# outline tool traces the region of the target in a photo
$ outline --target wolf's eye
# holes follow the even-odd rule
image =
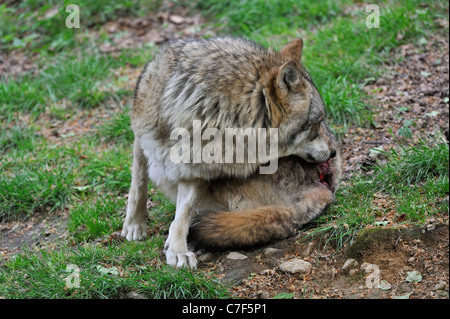
[[[319,130],[320,128],[321,122],[313,124],[310,130],[309,139],[312,140],[316,139],[317,138],[319,134]]]

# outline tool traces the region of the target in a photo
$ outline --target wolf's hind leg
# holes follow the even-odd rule
[[[136,138],[134,143],[133,158],[132,180],[129,195],[125,221],[122,230],[121,235],[130,241],[133,240],[139,240],[147,236],[146,229],[147,227],[146,220],[148,213],[147,207],[148,193],[148,184],[149,182],[147,168],[147,160],[139,144],[139,140]]]

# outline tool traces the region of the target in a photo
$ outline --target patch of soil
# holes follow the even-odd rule
[[[336,253],[333,247],[320,247],[320,239],[309,242],[300,242],[297,236],[265,247],[250,251],[215,253],[207,253],[199,255],[200,269],[212,272],[220,277],[224,282],[233,285],[234,296],[244,298],[272,298],[284,294],[290,298],[345,298],[370,299],[403,297],[416,298],[448,298],[449,238],[448,225],[439,225],[432,228],[378,228],[360,232],[352,245],[343,251]],[[310,271],[295,273],[281,269],[280,264],[295,258],[310,263],[311,267]],[[417,282],[409,282],[408,274],[416,270],[423,277]],[[239,259],[231,259],[237,255]]]
[[[57,213],[47,214],[41,213],[43,214],[37,214],[24,221],[17,221],[0,224],[0,261],[6,260],[14,254],[18,253],[24,248],[37,248],[43,246],[48,246],[57,243],[59,239],[65,238],[69,235],[66,226],[68,217],[66,213],[61,214]]]
[[[27,54],[20,50],[15,50],[11,52],[0,51],[0,76],[4,75],[10,77],[15,77],[23,73],[27,73],[36,74],[38,69],[36,63],[34,62],[35,58],[31,55],[27,55]]]
[[[174,12],[169,8],[164,11],[160,11],[156,14],[148,16],[144,18],[126,17],[111,21],[105,24],[100,32],[105,31],[111,36],[110,41],[102,43],[99,50],[103,53],[119,52],[124,49],[137,49],[149,44],[161,44],[171,39],[190,38],[199,38],[205,35],[206,29],[199,26],[204,22],[200,14],[193,16],[187,16],[185,12]]]
[[[377,106],[377,110],[373,111],[375,127],[366,128],[362,127],[350,127],[342,140],[342,155],[344,163],[344,172],[345,178],[350,178],[356,171],[370,172],[370,167],[376,164],[376,159],[383,161],[382,155],[371,153],[371,149],[377,148],[387,150],[393,147],[397,140],[404,141],[414,145],[418,140],[427,136],[441,135],[448,140],[449,136],[449,41],[447,37],[436,36],[421,40],[422,44],[409,44],[401,46],[399,52],[393,56],[392,61],[399,61],[386,66],[386,71],[384,75],[365,86],[364,90],[373,97],[369,104]],[[406,130],[411,130],[411,137],[407,138],[399,133]]]

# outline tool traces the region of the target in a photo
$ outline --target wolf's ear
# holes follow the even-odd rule
[[[299,77],[298,66],[296,62],[292,60],[291,60],[285,63],[278,69],[276,77],[276,84],[279,89],[288,91],[291,88],[299,84]]]
[[[303,49],[303,40],[300,38],[293,40],[288,43],[280,50],[280,54],[281,54],[292,59],[298,63],[300,63],[302,55]]]

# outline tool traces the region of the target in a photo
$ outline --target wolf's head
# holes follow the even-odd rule
[[[263,92],[269,111],[268,113],[272,127],[278,127],[279,148],[281,156],[296,155],[309,162],[324,162],[335,156],[336,149],[333,137],[324,121],[325,117],[325,110],[323,101],[310,76],[301,63],[301,59],[303,48],[303,39],[296,39],[284,46],[278,53],[282,64],[271,70],[268,74]]]

